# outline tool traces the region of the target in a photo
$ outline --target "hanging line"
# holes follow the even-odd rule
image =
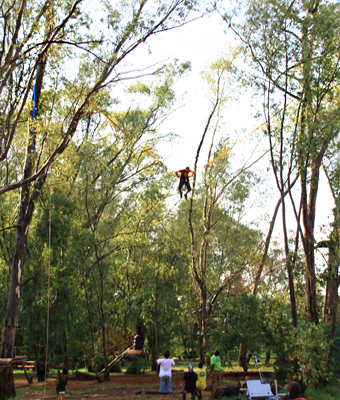
[[[100,112],[118,129],[125,134],[128,138],[134,142],[145,151],[158,162],[162,165],[165,170],[167,171],[167,166],[161,161],[144,146],[138,144],[138,142],[131,136],[125,131],[114,121],[99,107],[92,101],[88,98],[86,99]],[[86,97],[86,95],[81,91],[78,88],[65,78],[64,78],[67,83],[68,83],[76,89],[82,96]]]
[[[35,147],[35,138],[36,140],[35,133],[35,125],[34,125],[36,113],[36,90],[38,74],[38,67],[36,71],[36,76],[33,91],[33,100],[32,119],[32,133],[31,131],[32,140],[31,149],[32,155],[34,155]],[[44,57],[39,60],[39,64],[46,64]]]
[[[33,101],[32,120],[32,130],[31,134],[32,138],[31,151],[34,156],[35,146],[35,128],[34,124],[36,111],[36,93],[37,77],[37,73],[33,91]]]
[[[229,147],[224,151],[206,164],[205,165],[204,167],[206,167],[211,164],[218,159],[223,156],[227,153],[234,148],[235,145],[241,142],[246,138],[253,134],[254,133],[264,125],[267,123],[274,117],[292,103],[291,101],[290,103],[288,103],[283,107],[271,116],[270,117],[270,118],[261,124],[253,130],[248,134],[241,139],[237,141],[231,146]]]
[[[50,297],[50,286],[51,264],[51,216],[52,212],[51,207],[51,173],[50,175],[49,196],[49,241],[48,262],[48,283],[47,304],[47,313],[46,334],[46,344],[45,365],[45,371],[44,392],[44,399],[45,397],[46,384],[47,374],[48,352],[49,338],[49,319]]]

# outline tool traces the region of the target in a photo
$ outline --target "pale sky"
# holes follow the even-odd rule
[[[174,86],[179,98],[184,94],[186,99],[182,108],[176,110],[161,128],[162,132],[174,132],[180,136],[171,146],[167,143],[158,147],[161,159],[168,166],[169,170],[175,171],[188,166],[193,169],[196,152],[209,112],[209,101],[206,95],[206,85],[201,76],[202,71],[225,52],[228,46],[232,46],[235,40],[231,32],[226,33],[225,26],[217,14],[210,17],[203,17],[180,28],[151,37],[143,47],[138,50],[133,56],[137,66],[144,68],[155,63],[176,58],[181,62],[191,61],[192,67],[191,71]],[[251,107],[252,97],[251,93],[242,97],[239,102],[227,103],[224,115],[224,132],[233,135],[237,129],[241,137],[250,132],[264,120],[254,118],[254,114],[257,110]],[[321,225],[329,223],[332,219],[331,211],[333,203],[327,183],[323,174],[320,184],[320,189],[317,202],[316,235],[318,239],[325,239],[325,234],[318,234]],[[279,196],[273,177],[273,171],[265,169],[269,165],[264,162],[262,168],[263,172],[268,179],[271,196],[263,208],[253,208],[249,214],[251,220],[266,214],[271,217],[277,200]],[[237,157],[254,146],[254,138],[249,138],[236,145],[232,151]],[[290,208],[290,204],[287,200],[289,229],[296,230],[295,218]],[[201,151],[201,159],[197,173],[201,173],[207,157],[207,147]],[[281,237],[281,211],[279,211],[275,233],[277,237]],[[259,225],[266,235],[268,223],[264,221]],[[268,148],[267,140],[263,140],[262,148]],[[174,184],[174,196],[177,191],[177,184]],[[260,129],[255,135],[261,135]],[[205,142],[209,145],[209,136]],[[299,183],[295,185],[299,190]]]

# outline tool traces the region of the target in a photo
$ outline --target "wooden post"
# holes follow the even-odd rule
[[[214,400],[214,382],[212,382],[211,385],[211,399]]]
[[[145,391],[144,387],[141,391],[141,399],[144,400],[145,400]]]
[[[59,400],[64,400],[64,398],[65,392],[59,392]]]
[[[274,381],[275,389],[276,400],[278,400],[278,386],[276,378]]]

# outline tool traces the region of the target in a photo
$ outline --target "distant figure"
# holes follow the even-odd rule
[[[195,400],[196,385],[196,381],[198,380],[197,374],[195,373],[191,364],[190,365],[189,363],[188,368],[189,371],[184,374],[183,378],[185,381],[185,385],[183,393],[182,400],[186,400],[186,394],[187,392],[191,394],[191,396],[192,400]]]
[[[221,360],[219,356],[220,352],[217,350],[216,349],[210,359],[211,377],[211,381],[218,384],[217,385],[217,386],[221,386]]]
[[[198,364],[198,368],[196,371],[198,378],[197,382],[196,383],[196,394],[199,399],[202,399],[202,392],[200,392],[206,388],[206,371],[203,367],[203,362],[201,362]]]
[[[63,373],[60,373],[59,369],[57,373],[56,386],[56,393],[58,396],[60,392],[65,392],[68,379],[68,377],[67,373],[65,374],[63,369]]]
[[[305,400],[302,389],[299,383],[297,382],[292,381],[288,385],[287,384],[285,388],[288,392],[286,396],[281,399],[283,400]]]
[[[174,360],[170,357],[170,352],[171,351],[167,350],[164,353],[164,358],[157,359],[157,363],[160,367],[159,373],[160,381],[160,391],[163,392],[172,392],[172,378],[171,369],[175,364]]]
[[[144,340],[145,342],[145,338],[146,337],[137,335],[134,337],[134,341],[133,350],[143,350]]]
[[[140,325],[138,325],[137,328],[136,333],[137,333],[135,337],[134,338],[133,350],[143,350],[143,346],[144,344],[145,338],[142,333],[142,329]]]
[[[180,198],[182,198],[182,187],[185,185],[187,187],[187,191],[184,195],[184,196],[187,201],[187,194],[191,191],[191,187],[189,181],[189,173],[194,174],[195,174],[195,172],[190,170],[189,167],[185,167],[187,168],[180,170],[176,172],[176,176],[180,178],[179,186],[178,189],[180,194]]]

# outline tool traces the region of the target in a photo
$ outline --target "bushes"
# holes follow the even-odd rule
[[[293,350],[292,354],[293,358],[297,358],[299,367],[298,374],[298,378],[307,385],[311,384],[316,388],[328,381],[331,375],[326,361],[326,357],[330,350],[330,345],[327,340],[326,333],[326,326],[321,323],[317,325],[309,323],[300,322],[298,328],[292,332],[293,336],[292,338]]]
[[[151,368],[151,362],[149,359],[140,357],[142,358],[138,358],[135,360],[130,362],[129,367],[128,365],[126,373],[129,374],[142,374],[144,373],[146,369]]]

